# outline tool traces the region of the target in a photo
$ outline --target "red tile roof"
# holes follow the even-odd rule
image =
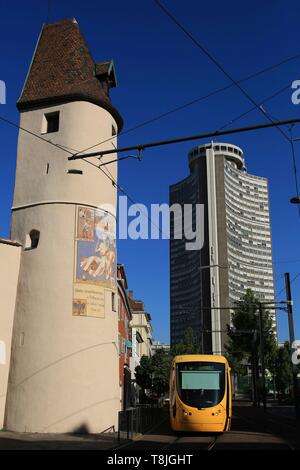
[[[139,300],[135,300],[131,298],[129,298],[129,300],[132,310],[137,311],[144,311],[144,304],[143,302]]]
[[[116,85],[115,71],[112,61],[95,64],[89,49],[75,19],[70,19],[43,26],[25,84],[20,98],[17,104],[18,110],[25,110],[40,106],[46,106],[71,101],[87,101],[103,107],[111,113],[118,125],[118,131],[122,130],[123,122],[118,111],[112,106],[109,96],[109,89]]]
[[[21,243],[20,243],[16,240],[4,238],[0,238],[0,244],[4,244],[18,247],[22,246]]]

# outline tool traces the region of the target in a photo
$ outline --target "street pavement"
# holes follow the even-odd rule
[[[23,434],[4,431],[0,432],[0,450],[11,449],[44,450],[110,450],[118,453],[136,451],[154,451],[159,450],[163,452],[184,452],[188,451],[195,452],[199,451],[236,450],[294,450],[299,449],[299,438],[296,431],[296,420],[286,416],[291,413],[283,415],[276,413],[271,407],[266,414],[261,408],[255,408],[248,403],[234,403],[232,427],[230,432],[221,435],[211,434],[183,433],[175,433],[171,431],[167,414],[164,419],[150,430],[147,434],[138,436],[135,440],[118,442],[117,435],[108,433],[97,435],[47,434]]]
[[[231,431],[220,435],[212,434],[180,433],[175,433],[170,430],[169,422],[167,418],[149,433],[132,442],[121,445],[118,450],[128,451],[157,450],[169,452],[178,451],[219,450],[292,450],[299,449],[299,438],[296,432],[296,421],[292,419],[273,413],[271,408],[265,414],[262,408],[257,409],[253,407],[248,403],[240,403],[233,406],[233,415]]]

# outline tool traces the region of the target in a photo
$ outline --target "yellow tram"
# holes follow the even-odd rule
[[[170,396],[169,407],[171,428],[175,431],[216,432],[225,432],[230,430],[232,411],[232,395],[230,371],[229,365],[225,357],[212,355],[200,355],[181,355],[174,358],[171,366],[170,381]]]

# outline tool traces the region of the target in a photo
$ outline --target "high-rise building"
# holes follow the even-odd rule
[[[170,187],[170,204],[204,204],[204,244],[201,250],[186,251],[186,239],[175,239],[173,235],[174,221],[171,220],[170,267],[171,344],[176,344],[181,340],[187,327],[192,327],[194,334],[204,353],[223,353],[226,340],[226,325],[230,323],[230,308],[250,287],[261,302],[274,302],[274,286],[268,184],[267,179],[247,173],[242,149],[234,145],[225,143],[211,143],[193,148],[189,153],[190,176]],[[274,315],[274,329],[276,329],[275,314]]]

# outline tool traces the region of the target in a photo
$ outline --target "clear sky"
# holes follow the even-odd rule
[[[115,59],[119,87],[111,92],[112,101],[124,117],[125,130],[230,83],[209,59],[166,17],[152,0],[137,0],[106,2],[70,0],[52,0],[50,22],[75,16],[96,61]],[[162,0],[188,30],[198,39],[237,80],[300,53],[299,32],[299,1],[269,0],[237,0],[202,2],[194,0]],[[296,195],[290,146],[275,128],[254,133],[240,134],[221,139],[243,147],[248,172],[269,178],[275,276],[277,292],[284,288],[284,272],[289,271],[292,279],[300,272],[300,252],[299,248],[300,222],[296,206],[289,204],[289,198]],[[0,79],[7,83],[7,105],[0,105],[0,115],[18,123],[18,113],[15,105],[20,93],[41,27],[47,17],[47,1],[0,1]],[[169,262],[168,241],[119,241],[118,261],[125,264],[129,284],[136,297],[142,299],[153,318],[155,337],[162,341],[169,342]],[[233,87],[224,92],[197,103],[119,138],[119,145],[123,146],[156,140],[212,131],[219,128],[252,106],[237,88]],[[129,160],[119,163],[119,183],[138,202],[146,204],[168,202],[169,185],[188,175],[187,153],[194,142],[145,151],[142,162]],[[0,191],[0,236],[9,236],[10,210],[12,202],[16,155],[17,129],[0,122],[1,152]],[[243,85],[254,99],[260,101],[300,78],[300,57],[272,71],[248,81]],[[292,90],[288,89],[263,106],[274,118],[283,119],[300,115],[300,106],[293,105],[291,99]],[[300,339],[300,275],[292,285],[296,338]],[[234,127],[267,121],[257,110],[234,122]],[[282,311],[279,315],[279,336],[281,340],[287,339],[288,335],[286,314]],[[300,172],[300,142],[296,146],[296,157]],[[300,125],[295,125],[294,135],[300,138]],[[277,300],[285,299],[282,291]]]

